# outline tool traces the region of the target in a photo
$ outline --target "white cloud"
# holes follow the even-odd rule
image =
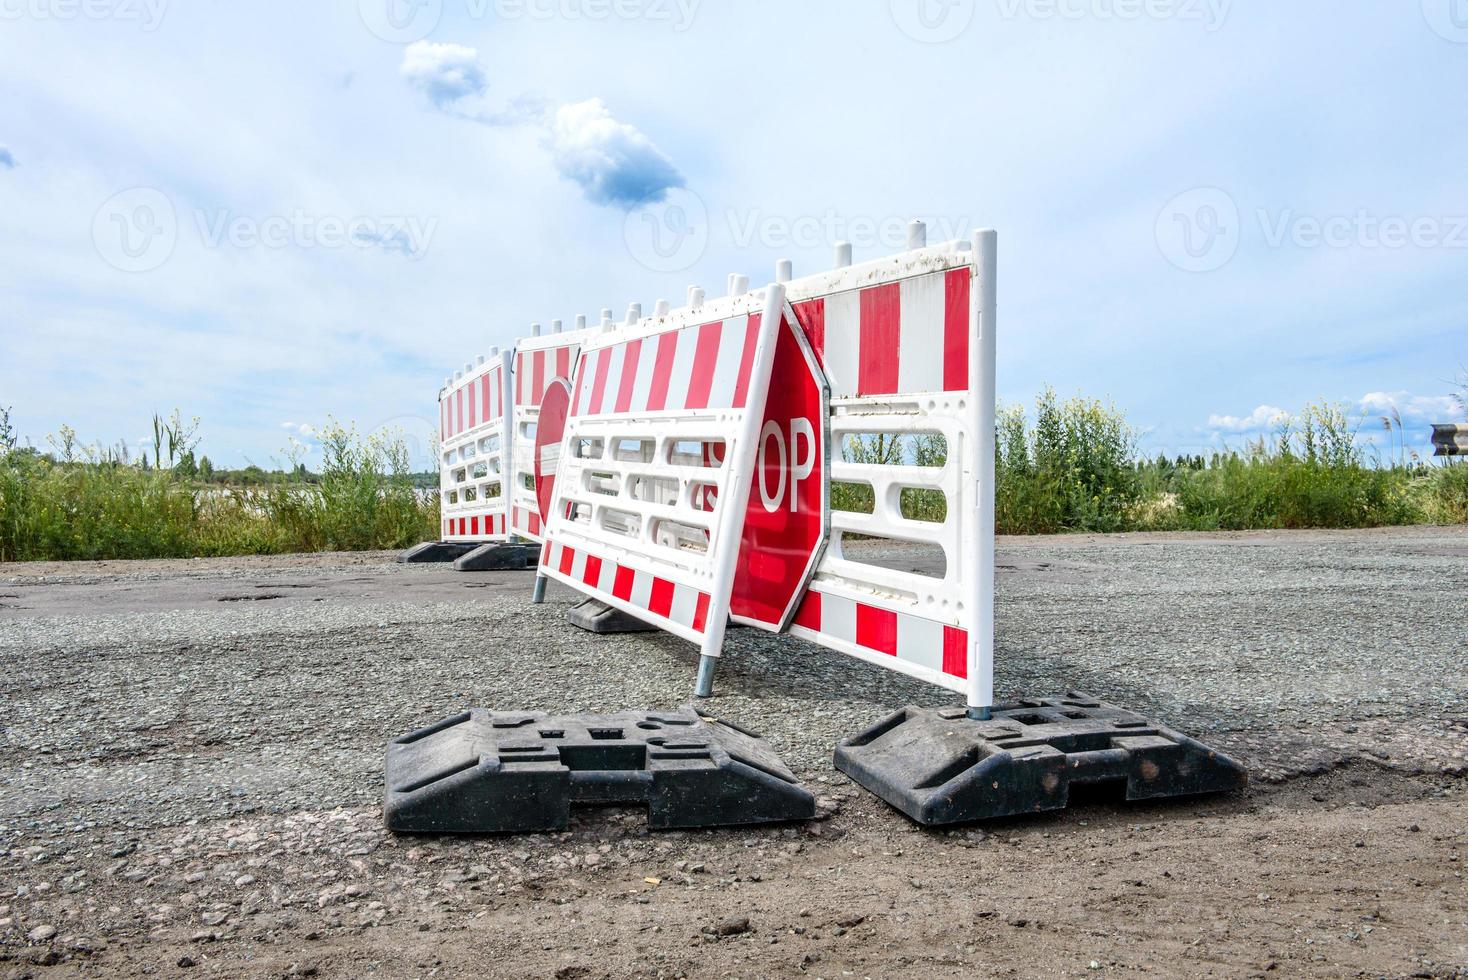
[[[1359,402],[1360,409],[1364,414],[1379,415],[1388,415],[1394,410],[1405,419],[1432,421],[1446,421],[1456,416],[1458,409],[1457,402],[1450,396],[1421,396],[1401,391],[1397,392],[1371,392],[1362,397]]]
[[[1248,415],[1243,417],[1215,414],[1209,416],[1207,428],[1215,430],[1238,433],[1255,432],[1273,428],[1289,418],[1289,413],[1277,407],[1266,405],[1261,405]]]
[[[588,198],[595,203],[630,208],[642,202],[661,200],[670,189],[684,186],[684,178],[668,157],[645,135],[635,127],[615,119],[599,98],[557,108],[543,141],[561,175],[579,184]]]
[[[463,45],[419,41],[407,47],[400,70],[403,77],[410,85],[423,91],[438,108],[448,108],[456,106],[463,100],[484,95],[488,87],[487,76],[479,62],[476,49]]]
[[[507,109],[492,109],[484,98],[488,90],[487,75],[474,48],[457,44],[420,41],[407,47],[399,73],[410,85],[423,91],[437,108],[463,118],[492,126],[539,125],[542,129],[541,142],[561,176],[578,184],[592,203],[629,209],[640,203],[661,201],[669,189],[684,186],[684,178],[672,161],[640,130],[615,118],[600,98],[552,107],[537,97],[523,95],[513,100]]]

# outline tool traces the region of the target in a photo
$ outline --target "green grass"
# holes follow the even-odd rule
[[[422,489],[422,474],[413,474],[402,436],[363,436],[335,423],[318,434],[323,452],[319,472],[309,472],[294,455],[283,473],[250,472],[234,481],[195,455],[197,420],[156,419],[153,454],[133,463],[124,452],[79,448],[74,431],[63,427],[46,453],[16,446],[7,411],[0,409],[0,561],[184,557],[402,548],[439,537],[439,497]],[[1134,434],[1116,407],[1082,396],[1063,401],[1047,389],[1029,413],[1014,405],[1000,409],[996,436],[996,522],[1001,534],[1152,530],[1228,530],[1468,523],[1468,462],[1430,466],[1403,451],[1389,463],[1370,457],[1346,412],[1335,406],[1310,406],[1267,440],[1209,457],[1140,460]],[[840,450],[849,463],[943,467],[948,448],[940,434],[851,436]],[[943,521],[947,504],[940,492],[906,487],[899,498],[903,514],[914,520]],[[874,505],[872,486],[862,483],[833,484],[831,498],[836,509],[870,514]]]
[[[1049,389],[1038,398],[1032,414],[1015,405],[1000,407],[996,435],[996,524],[1000,533],[1027,534],[1153,530],[1222,530],[1361,527],[1468,522],[1468,463],[1428,465],[1402,450],[1397,461],[1370,459],[1354,424],[1340,406],[1313,405],[1282,424],[1272,439],[1204,458],[1140,460],[1133,431],[1116,407],[1083,396],[1061,401]],[[849,462],[943,465],[943,446],[903,443],[890,437],[850,437],[842,452]],[[933,491],[904,490],[904,513],[917,519],[942,520],[943,497]],[[865,513],[872,510],[872,488],[860,483],[833,485],[833,507]],[[1400,420],[1387,426],[1398,432]]]
[[[5,413],[0,411],[0,561],[158,558],[403,548],[439,536],[438,495],[415,490],[401,436],[360,436],[351,428],[333,425],[319,433],[324,458],[318,475],[297,467],[279,479],[257,485],[227,486],[201,481],[190,469],[191,448],[175,445],[163,467],[160,452],[149,464],[128,462],[121,453],[79,449],[70,429],[53,439],[51,454],[16,448]]]

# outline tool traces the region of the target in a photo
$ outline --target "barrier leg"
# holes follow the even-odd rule
[[[695,696],[699,698],[712,698],[714,675],[718,658],[705,655],[700,658],[695,690]]]
[[[547,582],[547,578],[543,575],[538,574],[536,578],[532,600],[532,604],[543,604],[545,596]]]

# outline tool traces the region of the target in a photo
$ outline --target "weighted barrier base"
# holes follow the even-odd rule
[[[1123,709],[1074,692],[1064,698],[1031,700],[995,707],[991,721],[970,720],[963,708],[933,710],[909,707],[840,742],[835,753],[835,767],[922,825],[931,826],[1059,810],[1067,806],[1072,785],[1124,781],[1128,801],[1237,790],[1247,785],[1247,774],[1240,764],[1188,737]]]
[[[566,615],[568,623],[586,631],[598,634],[617,634],[655,632],[658,628],[596,599],[588,599],[569,609]]]
[[[529,545],[494,543],[480,546],[453,561],[456,571],[469,572],[513,570],[524,570],[532,567],[533,553]]]
[[[529,832],[565,829],[573,805],[646,804],[650,829],[688,828],[805,820],[815,816],[815,797],[801,786],[769,745],[752,733],[685,707],[676,711],[557,716],[476,709],[397,740],[388,745],[384,810],[387,827],[395,832],[454,833]]]
[[[410,549],[397,559],[402,563],[446,563],[455,561],[475,549],[474,545],[439,542],[425,542]]]

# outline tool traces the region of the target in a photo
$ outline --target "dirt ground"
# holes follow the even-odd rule
[[[830,767],[833,743],[902,704],[950,704],[947,694],[814,647],[745,630],[732,634],[713,702],[721,714],[764,733],[820,800],[821,819],[805,825],[650,834],[637,810],[581,810],[567,833],[483,838],[395,837],[381,827],[383,744],[466,706],[562,711],[671,707],[687,701],[696,652],[668,636],[590,638],[563,623],[572,593],[554,589],[546,606],[527,606],[528,575],[400,566],[384,554],[181,562],[0,566],[0,658],[6,690],[0,720],[0,976],[549,977],[1468,977],[1468,798],[1468,677],[1462,597],[1468,593],[1468,529],[1360,533],[1009,539],[1001,542],[999,687],[1003,697],[1078,689],[1153,715],[1245,762],[1255,782],[1242,794],[1140,805],[1089,797],[1057,815],[938,831],[922,830]]]

